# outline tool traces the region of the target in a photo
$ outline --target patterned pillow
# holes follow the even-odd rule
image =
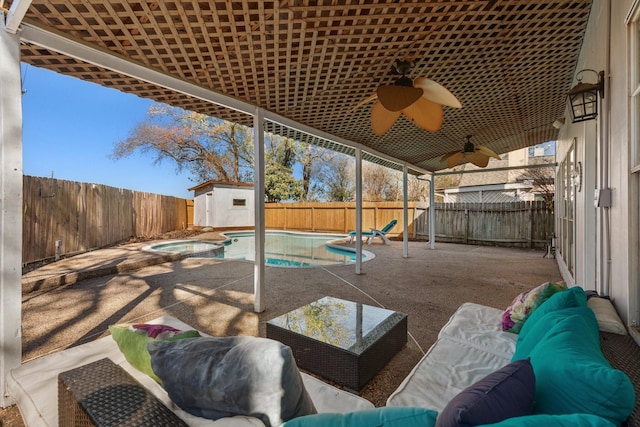
[[[554,294],[567,289],[566,284],[560,283],[547,282],[537,287],[522,293],[515,297],[511,304],[505,311],[502,316],[502,330],[515,333],[519,333],[528,316],[539,306]]]
[[[145,324],[116,324],[108,327],[111,335],[128,362],[134,367],[140,371],[148,375],[161,385],[161,380],[154,372],[151,366],[151,357],[145,346],[150,342],[158,340],[164,340],[171,341],[186,338],[192,338],[201,336],[198,332],[194,330],[184,332],[170,326],[165,325]]]

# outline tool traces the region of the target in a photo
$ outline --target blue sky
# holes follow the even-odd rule
[[[135,125],[143,120],[152,101],[31,66],[22,64],[23,88],[26,92],[23,96],[23,171],[25,175],[48,177],[67,180],[100,184],[121,188],[162,194],[185,198],[193,198],[193,193],[186,190],[197,184],[189,179],[189,173],[177,173],[174,163],[165,162],[154,166],[152,156],[134,156],[119,160],[112,160],[109,156],[115,143],[126,138]]]

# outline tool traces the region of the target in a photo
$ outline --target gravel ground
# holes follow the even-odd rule
[[[364,249],[375,253],[376,258],[362,264],[362,274],[356,275],[353,266],[338,266],[298,269],[267,267],[265,271],[264,313],[253,312],[253,264],[240,261],[224,261],[191,258],[142,268],[133,272],[94,278],[52,290],[23,295],[23,361],[89,341],[105,335],[109,325],[129,321],[142,321],[168,314],[208,333],[219,336],[240,335],[265,336],[265,321],[326,295],[387,308],[408,314],[409,342],[361,391],[360,395],[381,407],[435,340],[438,332],[460,304],[468,301],[504,309],[518,293],[547,281],[562,280],[555,260],[544,258],[542,251],[482,246],[474,246],[440,243],[432,251],[425,242],[409,242],[409,258],[404,258],[401,242],[394,241],[390,246],[379,244],[365,245]],[[16,407],[0,410],[0,426],[22,426],[22,421]]]

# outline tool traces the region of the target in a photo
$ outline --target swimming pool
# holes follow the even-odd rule
[[[182,241],[173,241],[145,246],[142,250],[162,251],[174,253],[180,253],[184,257],[202,257],[206,258],[219,257],[225,251],[222,243],[211,242],[199,240],[184,240]]]
[[[268,231],[265,235],[265,264],[271,266],[300,268],[305,267],[314,267],[326,265],[350,264],[355,262],[355,249],[331,242],[344,239],[345,235]],[[149,246],[145,249],[180,253],[184,256],[233,259],[255,261],[255,233],[250,231],[220,233],[228,239],[223,243],[218,243],[195,240],[168,242]],[[363,250],[362,261],[367,261],[374,258],[374,254]]]

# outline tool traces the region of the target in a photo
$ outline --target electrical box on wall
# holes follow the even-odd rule
[[[595,207],[611,207],[611,189],[606,188],[604,189],[595,189],[594,199],[594,203]]]

